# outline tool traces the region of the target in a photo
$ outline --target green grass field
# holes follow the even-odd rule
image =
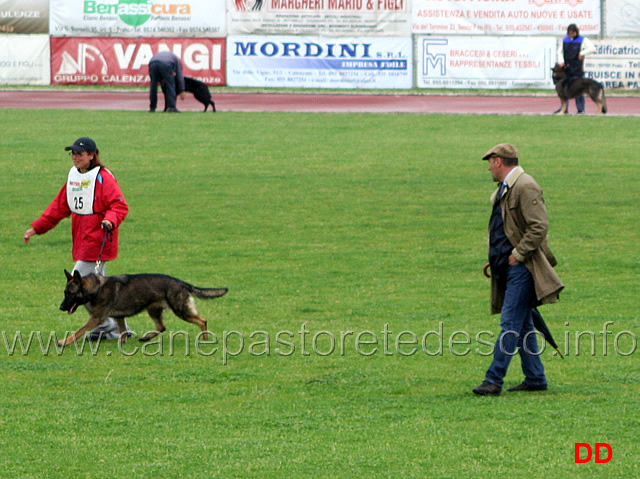
[[[4,110],[0,110],[1,257],[0,313],[3,337],[0,346],[0,476],[10,478],[216,477],[317,478],[380,477],[638,477],[640,371],[636,338],[640,334],[638,228],[640,119],[617,117],[468,116],[375,114],[182,113],[178,116],[133,112]],[[218,343],[196,344],[196,328],[167,313],[168,332],[153,343],[101,344],[99,350],[42,351],[37,338],[61,337],[87,320],[83,309],[71,317],[58,310],[65,281],[63,269],[72,267],[69,219],[25,246],[21,236],[62,187],[71,161],[63,149],[80,136],[91,136],[98,143],[103,161],[115,174],[131,208],[121,229],[120,257],[108,265],[108,274],[152,272],[171,274],[199,286],[230,287],[228,296],[198,305]],[[566,357],[563,361],[548,347],[543,357],[551,389],[540,394],[506,393],[497,398],[475,397],[470,391],[483,380],[500,317],[489,315],[489,282],[480,274],[486,259],[486,232],[493,184],[481,154],[500,141],[518,145],[522,166],[542,184],[550,217],[550,244],[560,262],[556,269],[567,287],[558,304],[540,308]],[[611,444],[614,456],[607,464],[574,464],[575,442]],[[154,326],[144,313],[128,321],[140,336]],[[507,388],[522,381],[517,357],[506,379]],[[15,338],[32,336],[31,348],[24,353]]]

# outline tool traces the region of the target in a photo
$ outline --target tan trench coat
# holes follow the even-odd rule
[[[552,267],[558,263],[548,247],[547,235],[548,229],[548,218],[541,189],[534,179],[519,166],[513,170],[507,180],[507,186],[500,200],[505,233],[514,248],[512,252],[516,259],[525,265],[532,274],[534,281],[537,305],[556,302],[564,286]],[[492,276],[491,285],[491,314],[497,314],[501,312],[505,291],[501,288],[496,280]],[[497,189],[491,197],[492,205],[498,193]]]

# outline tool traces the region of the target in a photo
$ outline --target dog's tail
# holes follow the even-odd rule
[[[188,285],[190,288],[190,292],[196,296],[196,297],[205,299],[216,298],[222,296],[228,292],[228,288],[202,288],[196,287],[192,285]]]

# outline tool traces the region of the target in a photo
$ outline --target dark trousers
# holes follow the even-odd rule
[[[584,78],[584,74],[583,65],[584,61],[576,58],[567,62],[567,74],[571,81],[577,79]],[[585,112],[585,96],[580,96],[575,98],[575,102],[576,106],[578,112]]]
[[[176,109],[176,89],[173,69],[169,66],[163,63],[154,61],[149,64],[150,86],[149,99],[150,97],[150,110],[156,110],[157,106],[157,87],[160,83],[165,99],[165,106],[167,109],[171,108]]]
[[[495,347],[493,361],[486,374],[485,381],[501,387],[512,357],[516,354],[520,355],[522,370],[527,384],[538,386],[546,385],[547,381],[544,372],[544,367],[541,360],[536,335],[532,318],[532,308],[531,303],[534,292],[533,278],[524,264],[508,266],[507,281],[504,303],[501,315],[501,331]]]

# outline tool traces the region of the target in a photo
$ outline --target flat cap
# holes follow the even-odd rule
[[[507,158],[518,159],[518,150],[513,144],[504,144],[499,144],[495,146],[486,153],[482,158],[484,160],[488,160],[492,156],[497,156],[503,158]]]

